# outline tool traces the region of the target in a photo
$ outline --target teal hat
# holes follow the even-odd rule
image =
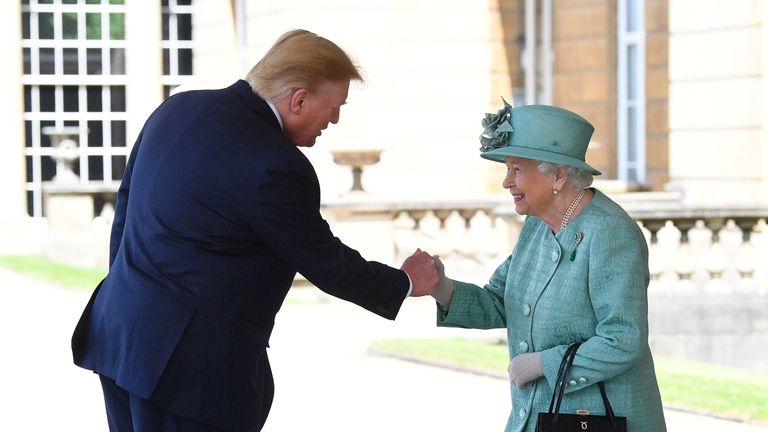
[[[511,156],[576,167],[599,176],[600,172],[585,162],[585,154],[593,132],[594,128],[587,120],[572,112],[559,107],[544,105],[531,105],[514,108],[502,99],[505,106],[495,114],[486,114],[483,120],[484,133],[480,136],[482,157],[494,161],[504,163],[507,156]]]

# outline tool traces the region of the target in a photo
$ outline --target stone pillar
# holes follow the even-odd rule
[[[94,218],[94,208],[92,195],[79,192],[73,188],[59,187],[51,184],[44,186],[43,193],[44,207],[48,222],[48,234],[45,242],[44,255],[49,259],[60,262],[65,262],[76,265],[93,266],[97,264],[95,259],[94,240],[91,230],[91,225]]]
[[[768,197],[768,107],[764,106],[761,112],[761,123],[762,129],[760,147],[762,150],[759,159],[759,173],[761,173],[761,186],[758,196],[764,197]],[[761,32],[761,51],[760,56],[764,59],[768,58],[768,8],[763,4],[761,16],[761,24],[760,28]],[[768,62],[762,60],[761,81],[761,101],[768,101]]]
[[[20,1],[11,1],[4,5],[3,14],[0,14],[0,37],[5,42],[0,45],[0,56],[3,60],[4,67],[0,68],[0,93],[3,97],[3,102],[0,106],[0,129],[2,133],[2,143],[0,143],[0,185],[0,223],[13,220],[18,221],[26,216],[24,143],[23,100],[22,74],[23,70],[22,48],[20,43],[21,31],[21,18]]]
[[[765,203],[765,102],[763,97],[765,84],[765,66],[761,60],[765,52],[762,19],[764,6],[762,2],[707,3],[708,7],[702,7],[702,2],[669,2],[669,150],[670,188],[683,191],[686,205],[712,204],[713,197],[717,197],[717,205],[755,205],[757,200]]]
[[[146,0],[144,1],[129,1],[125,2],[126,14],[125,21],[126,45],[126,111],[128,115],[127,124],[127,139],[129,147],[133,144],[147,118],[163,99],[162,72],[162,52],[160,48],[162,40],[161,0]]]
[[[238,79],[242,79],[254,64],[247,61],[241,61],[237,38],[235,1],[223,2],[219,0],[195,0],[193,16],[193,36],[195,44],[193,63],[195,77],[192,85],[201,88],[218,88],[228,86]],[[245,28],[246,33],[252,29]]]

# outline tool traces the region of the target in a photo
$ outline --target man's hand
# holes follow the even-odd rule
[[[411,297],[418,297],[433,294],[436,290],[440,279],[438,273],[434,260],[428,253],[417,249],[416,252],[405,260],[400,268],[409,276],[413,286],[412,285]]]

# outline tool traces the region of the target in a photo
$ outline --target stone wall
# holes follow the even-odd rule
[[[725,288],[717,292],[695,291],[684,294],[651,293],[649,300],[650,345],[655,356],[664,356],[725,365],[733,367],[763,372],[768,370],[768,292],[757,290],[746,292]]]
[[[672,1],[669,10],[669,168],[670,181],[667,187],[685,191],[685,201],[690,204],[709,203],[716,197],[719,204],[754,202],[765,203],[768,189],[768,154],[765,150],[768,137],[765,130],[768,120],[765,107],[768,69],[764,60],[768,38],[768,11],[764,2],[757,0],[736,0],[728,2]]]

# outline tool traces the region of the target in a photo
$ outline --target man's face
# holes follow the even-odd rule
[[[321,85],[314,91],[308,91],[305,96],[301,98],[301,109],[290,121],[285,123],[285,134],[296,146],[312,147],[317,139],[327,127],[329,123],[337,124],[339,120],[341,106],[346,103],[350,82],[328,82]]]

